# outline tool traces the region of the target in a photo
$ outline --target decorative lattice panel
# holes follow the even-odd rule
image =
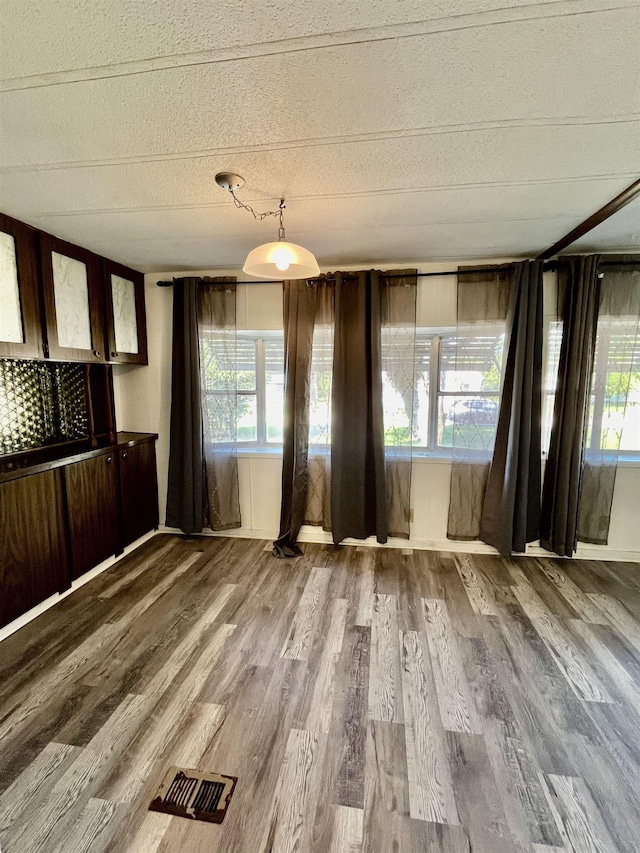
[[[0,454],[12,453],[57,442],[87,437],[89,433],[84,371],[83,365],[0,359]]]

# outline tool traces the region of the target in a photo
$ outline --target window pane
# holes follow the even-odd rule
[[[238,390],[247,391],[256,390],[256,343],[254,339],[249,339],[238,337],[237,341],[236,356]]]
[[[324,326],[319,326],[314,330],[310,388],[310,417],[309,440],[310,444],[330,445],[331,427],[331,389],[333,354],[333,330]]]
[[[238,390],[256,390],[256,351],[255,340],[248,338],[235,338],[235,332],[217,329],[203,332],[200,339],[201,359],[207,390],[233,391]]]
[[[438,445],[452,448],[455,432],[455,447],[491,451],[493,447],[499,409],[499,399],[497,395],[478,397],[459,395],[461,396],[441,396],[439,400],[438,423]]]
[[[541,444],[543,455],[548,453],[550,440],[559,362],[563,325],[561,321],[554,321],[549,323],[546,344],[546,361],[544,369],[544,376],[542,410],[542,429]]]
[[[630,386],[630,390],[624,415],[622,436],[620,446],[620,451],[640,451],[640,371],[636,371],[632,377],[632,381]]]
[[[409,447],[414,443],[413,424],[415,412],[415,327],[399,324],[382,327],[381,334],[382,396],[385,443],[386,447]]]
[[[276,337],[265,338],[265,384],[266,437],[267,443],[282,443],[283,439],[284,372],[284,350],[283,335]]]
[[[217,443],[235,442],[236,438],[235,434],[236,428],[236,399],[235,394],[218,393],[207,391],[206,396],[207,420],[205,427],[205,434],[209,436],[211,440]]]
[[[415,380],[414,403],[415,408],[414,421],[414,444],[420,447],[427,447],[429,442],[428,430],[429,426],[429,394],[430,358],[433,335],[419,334],[416,336],[415,351]]]
[[[587,439],[587,446],[594,450],[640,450],[640,354],[636,345],[636,321],[608,321],[604,319],[599,325],[597,334]]]
[[[466,335],[442,335],[442,342],[440,372],[440,392],[499,392],[500,386],[504,333],[482,334],[473,333]]]
[[[255,394],[242,394],[237,397],[238,414],[237,427],[237,442],[253,442],[257,441],[257,398]]]

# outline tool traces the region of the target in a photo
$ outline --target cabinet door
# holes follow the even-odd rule
[[[37,267],[37,249],[35,231],[27,226],[0,213],[0,356],[18,358],[41,358],[43,354],[43,340],[40,310]]]
[[[62,473],[60,468],[0,484],[0,616],[0,626],[4,626],[48,597],[70,586]]]
[[[123,536],[123,544],[128,545],[159,525],[155,446],[151,442],[124,449],[119,452],[120,478]]]
[[[121,550],[117,498],[117,476],[114,455],[110,453],[75,463],[65,467],[66,488],[69,517],[72,575],[75,579],[101,562]]]
[[[55,359],[89,362],[105,362],[104,311],[100,259],[91,252],[41,232],[40,237],[40,249],[48,344],[48,356]]]
[[[111,261],[105,259],[103,263],[104,285],[106,304],[108,350],[108,361],[120,363],[148,364],[144,286],[144,275]]]

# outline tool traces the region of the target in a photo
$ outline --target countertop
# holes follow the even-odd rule
[[[6,482],[50,470],[98,456],[116,452],[122,449],[144,443],[152,442],[159,438],[157,434],[149,433],[117,432],[115,442],[106,442],[96,447],[87,447],[88,441],[78,441],[52,447],[44,447],[31,451],[27,451],[21,456],[15,453],[10,456],[0,457],[0,483]]]

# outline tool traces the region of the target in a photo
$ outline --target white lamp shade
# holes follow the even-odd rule
[[[246,274],[260,278],[279,281],[293,279],[303,279],[318,276],[320,271],[316,258],[311,252],[301,246],[281,240],[264,244],[253,249],[247,256],[243,269]]]

